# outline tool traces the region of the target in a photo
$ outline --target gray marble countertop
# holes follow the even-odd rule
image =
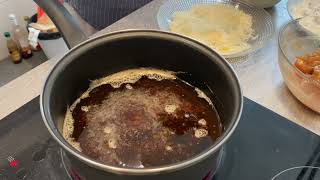
[[[0,87],[15,79],[23,74],[27,72],[46,61],[48,59],[47,58],[43,52],[44,51],[39,51],[41,52],[34,52],[32,57],[28,59],[23,59],[23,61],[22,62],[18,64],[14,64],[10,58],[8,57],[2,60],[0,60]]]
[[[283,0],[273,8],[268,10],[272,17],[276,32],[270,42],[262,49],[249,57],[243,62],[233,65],[239,77],[244,95],[248,98],[277,113],[319,135],[320,135],[320,114],[314,112],[303,105],[290,93],[283,82],[281,74],[278,65],[278,49],[277,40],[279,31],[282,25],[290,20],[286,7],[287,0]],[[0,120],[35,97],[39,95],[46,76],[55,62],[60,58],[58,56],[44,63],[20,77],[0,88]],[[115,31],[127,29],[158,29],[156,19],[156,15],[159,7],[166,0],[155,0],[134,12],[94,35],[95,36]]]

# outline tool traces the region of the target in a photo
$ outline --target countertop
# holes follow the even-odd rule
[[[33,56],[31,58],[27,59],[23,59],[23,61],[22,62],[18,64],[14,64],[10,58],[11,57],[8,57],[2,60],[0,60],[0,87],[15,79],[23,74],[27,72],[46,61],[48,59],[47,58],[43,52],[44,51],[39,51],[41,52],[33,52]]]
[[[282,79],[278,65],[278,52],[277,39],[280,27],[290,20],[289,16],[286,9],[287,0],[283,0],[273,8],[267,10],[272,16],[276,31],[270,42],[262,49],[256,53],[248,57],[240,63],[233,64],[240,80],[244,95],[248,98],[296,123],[317,134],[320,135],[320,114],[312,111],[300,103],[289,91],[286,87]],[[0,88],[0,120],[40,94],[41,89],[48,73],[56,62],[62,55],[49,60]],[[115,31],[127,29],[158,29],[156,19],[156,15],[159,7],[166,0],[155,0],[94,35],[95,36]]]

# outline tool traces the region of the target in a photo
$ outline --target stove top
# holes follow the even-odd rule
[[[248,99],[245,98],[243,114],[238,127],[224,148],[222,162],[213,180],[278,180],[320,180],[320,137],[261,106]],[[0,180],[38,180],[42,179],[49,180],[58,180],[71,179],[66,171],[62,158],[60,149],[57,144],[50,136],[42,121],[39,109],[39,97],[31,101],[7,117],[0,121]]]

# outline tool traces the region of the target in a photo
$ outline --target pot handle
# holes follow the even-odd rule
[[[69,48],[71,48],[84,41],[88,39],[89,38],[85,35],[80,26],[77,22],[62,4],[60,4],[58,0],[35,0],[33,1],[39,5],[47,14],[51,19],[57,27],[66,43]]]

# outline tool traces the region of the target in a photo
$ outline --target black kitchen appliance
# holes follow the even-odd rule
[[[277,180],[320,180],[320,137],[246,98],[245,97],[243,114],[238,127],[232,136],[224,147],[221,164],[213,180],[268,180],[272,179]],[[60,148],[51,137],[43,123],[39,109],[39,98],[36,98],[0,121],[0,180],[62,180],[67,179],[80,180],[77,174],[69,164]]]

